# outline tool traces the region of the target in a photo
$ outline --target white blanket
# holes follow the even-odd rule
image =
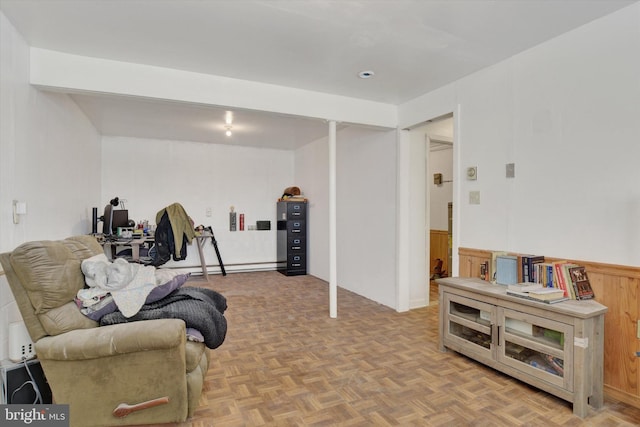
[[[157,285],[165,283],[180,273],[164,269],[157,269],[152,266],[144,266],[140,264],[130,263],[118,257],[113,263],[103,253],[90,258],[83,260],[81,267],[86,283],[89,287],[78,291],[77,296],[82,302],[84,306],[88,307],[98,302],[107,294],[111,294],[116,304],[125,317],[131,317],[139,311],[149,294]]]

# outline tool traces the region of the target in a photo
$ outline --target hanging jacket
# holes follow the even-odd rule
[[[195,233],[191,219],[183,208],[179,203],[175,203],[157,212],[156,223],[157,225],[154,238],[155,242],[156,254],[151,264],[157,266],[164,265],[172,256],[174,261],[179,261],[186,258],[186,245],[191,243]]]

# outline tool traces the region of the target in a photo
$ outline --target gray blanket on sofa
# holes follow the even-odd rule
[[[226,298],[217,292],[206,288],[188,287],[182,287],[163,298],[155,302],[143,305],[137,314],[128,318],[118,311],[103,316],[100,320],[100,326],[144,320],[149,320],[163,318],[177,318],[185,321],[186,327],[196,329],[203,335],[205,345],[212,349],[219,347],[223,342],[226,336],[227,324],[224,314],[227,307]]]

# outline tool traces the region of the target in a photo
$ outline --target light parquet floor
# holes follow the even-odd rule
[[[311,276],[286,277],[276,272],[257,272],[210,276],[209,282],[194,280],[188,284],[195,286],[210,286],[228,298],[228,334],[222,346],[213,351],[200,404],[192,420],[176,425],[181,427],[244,426],[589,426],[640,426],[640,410],[617,402],[606,400],[604,408],[591,414],[584,420],[573,415],[570,404],[453,352],[441,353],[437,346],[438,304],[404,313],[400,313],[342,289],[338,289],[338,319],[328,318],[328,284]]]

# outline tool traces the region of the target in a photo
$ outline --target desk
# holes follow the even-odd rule
[[[210,226],[204,231],[200,232],[195,236],[196,244],[198,250],[199,256],[201,263],[203,275],[208,282],[208,274],[206,266],[206,263],[203,251],[203,247],[207,239],[210,238],[215,250],[221,271],[221,272],[224,277],[227,274],[219,251],[216,239]]]
[[[203,276],[208,282],[208,274],[206,262],[205,257],[203,252],[203,248],[205,243],[208,238],[213,238],[212,234],[203,233],[195,236],[195,242],[197,247],[202,269]]]
[[[140,247],[148,243],[155,243],[154,237],[150,236],[136,237],[129,239],[106,240],[97,236],[99,241],[105,249],[109,251],[111,260],[116,257],[116,247],[121,246],[130,247],[132,251],[131,262],[140,262]],[[226,275],[216,242],[213,234],[206,231],[196,235],[192,241],[197,248],[203,276],[208,282],[208,276],[207,265],[203,249],[207,239],[211,239],[214,246],[223,275]]]
[[[144,236],[142,237],[137,237],[126,239],[121,238],[113,240],[98,240],[103,246],[107,250],[109,250],[110,258],[113,259],[116,257],[116,247],[121,246],[130,247],[132,251],[132,255],[131,260],[134,262],[140,262],[140,246],[149,243],[154,243],[154,236]]]

